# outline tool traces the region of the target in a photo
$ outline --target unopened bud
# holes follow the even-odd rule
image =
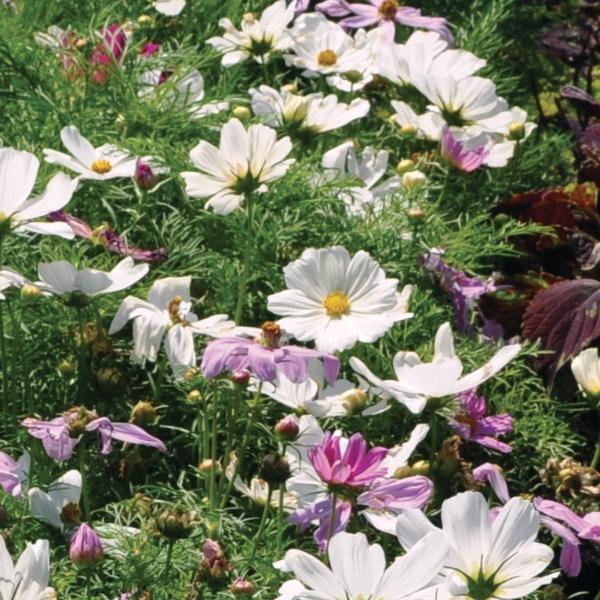
[[[256,591],[256,587],[254,583],[241,577],[237,577],[232,583],[229,588],[232,594],[239,597],[252,597]]]
[[[420,460],[412,465],[411,469],[414,475],[426,475],[429,473],[431,466],[429,461],[424,460]]]
[[[192,367],[186,371],[183,375],[183,379],[188,382],[192,380],[197,376],[199,372],[197,368],[193,367]]]
[[[242,386],[246,386],[248,384],[250,377],[250,373],[246,370],[242,371],[235,372],[231,374],[231,380],[234,384]]]
[[[220,463],[217,461],[210,458],[205,458],[207,459],[202,460],[197,469],[203,473],[209,473],[214,470],[218,474],[220,471]]]
[[[69,557],[74,564],[89,565],[93,565],[103,559],[104,554],[100,538],[93,528],[83,522],[77,530],[71,541],[69,551]]]
[[[414,136],[417,132],[417,127],[411,124],[405,124],[400,127],[401,134],[408,136]]]
[[[35,299],[42,296],[42,292],[40,288],[36,285],[27,283],[23,285],[20,291],[21,298],[28,300]]]
[[[524,137],[525,133],[525,129],[524,124],[519,122],[514,122],[509,127],[509,134],[512,139],[520,139]]]
[[[426,183],[427,179],[424,173],[420,171],[416,170],[403,173],[402,180],[402,184],[408,189],[416,189],[422,187]]]
[[[151,165],[139,159],[137,159],[134,176],[135,181],[143,190],[150,190],[156,186],[159,180],[158,175],[153,171]]]
[[[409,219],[414,221],[418,221],[422,220],[425,216],[425,212],[422,208],[416,207],[412,207],[414,208],[410,208],[407,212],[407,215]]]
[[[249,108],[245,106],[236,106],[232,112],[234,117],[235,117],[242,121],[245,121],[251,118],[252,114]]]
[[[59,364],[58,369],[59,374],[65,377],[69,377],[75,374],[75,368],[74,364],[69,361],[65,360]]]
[[[393,476],[397,479],[401,479],[412,476],[413,472],[410,466],[406,465],[400,467],[395,471]]]
[[[274,427],[274,431],[279,438],[286,441],[291,441],[295,440],[299,432],[299,425],[297,417],[293,415],[288,415],[277,423]]]
[[[137,24],[141,26],[147,26],[152,24],[154,20],[152,16],[145,14],[141,15],[137,18]]]
[[[403,174],[414,169],[416,164],[413,160],[409,159],[403,159],[398,162],[396,166],[396,170],[399,174]]]
[[[143,400],[137,403],[133,408],[130,415],[130,422],[141,427],[145,427],[149,424],[153,423],[156,418],[156,410],[151,402]]]
[[[278,486],[286,481],[290,476],[290,467],[286,458],[278,454],[272,453],[265,456],[262,462],[260,470],[260,477],[273,486]]]
[[[126,118],[124,114],[123,113],[119,113],[116,117],[115,119],[115,123],[120,126],[122,126],[126,124]]]
[[[163,510],[156,518],[156,525],[159,532],[170,541],[174,541],[188,537],[191,533],[194,523],[194,515],[189,511],[176,507]]]
[[[291,93],[295,93],[298,91],[298,87],[297,83],[293,82],[295,83],[285,84],[280,90]]]
[[[366,405],[368,398],[368,396],[366,392],[360,388],[346,391],[340,395],[349,414],[356,414],[362,411]]]
[[[196,389],[190,391],[187,395],[187,399],[192,403],[196,403],[201,401],[203,397],[200,391]]]

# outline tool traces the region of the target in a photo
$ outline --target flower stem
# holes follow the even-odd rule
[[[85,321],[82,309],[76,309],[78,322],[79,334],[79,344],[77,354],[78,359],[77,380],[77,388],[78,396],[77,400],[79,404],[85,404],[84,399],[86,367],[87,354],[85,344]]]
[[[251,194],[245,195],[246,211],[245,242],[243,266],[238,285],[238,293],[234,316],[234,320],[236,324],[240,324],[246,299],[247,288],[249,275],[252,262],[253,227],[253,219],[254,207]]]
[[[596,469],[598,466],[600,462],[600,408],[599,410],[599,428],[598,439],[593,457],[590,466],[592,469]]]
[[[80,471],[82,480],[81,501],[81,509],[83,521],[88,521],[90,512],[89,487],[89,482],[87,479],[87,472],[86,453],[87,447],[84,436],[79,443],[78,448],[79,471]]]
[[[263,511],[259,527],[254,539],[253,547],[251,555],[251,560],[255,557],[258,546],[261,540],[263,535],[266,522],[271,505],[273,490],[272,486],[269,483],[267,498]]]
[[[172,555],[173,551],[174,543],[173,541],[169,541],[167,547],[167,552],[165,564],[164,575],[168,574],[170,567],[172,559]]]
[[[281,552],[281,547],[283,539],[284,521],[284,503],[285,487],[285,483],[281,483],[279,489],[278,514],[277,537],[277,551],[276,555],[279,556]]]
[[[5,335],[4,326],[4,322],[3,303],[0,301],[0,358],[2,365],[2,386],[3,406],[3,410],[6,410],[8,405],[8,373],[7,356]]]
[[[233,402],[228,394],[227,399],[227,414],[226,418],[227,422],[227,432],[224,457],[223,460],[223,468],[221,472],[218,491],[219,497],[222,495],[226,479],[225,467],[229,460],[229,457],[231,453],[235,431],[236,417],[239,410],[240,396],[240,391],[238,386],[234,389]]]
[[[212,420],[211,443],[211,451],[210,455],[211,461],[209,495],[211,508],[215,507],[217,502],[216,495],[216,475],[217,453],[218,418],[218,404],[214,395],[212,398]]]
[[[241,444],[237,453],[238,459],[236,462],[235,467],[224,494],[221,499],[220,507],[224,508],[233,487],[234,482],[238,475],[242,461],[246,451],[250,436],[252,430],[258,414],[262,387],[262,381],[258,386],[252,404],[250,417],[247,421]]]
[[[329,544],[332,537],[335,527],[336,512],[337,504],[337,497],[335,492],[332,492],[331,496],[332,500],[332,504],[329,521],[327,535],[327,549],[329,548]]]

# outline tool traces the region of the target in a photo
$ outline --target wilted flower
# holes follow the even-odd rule
[[[175,507],[164,509],[156,516],[156,526],[159,532],[171,541],[174,541],[188,537],[190,535],[195,524],[195,513],[181,507],[175,506]]]
[[[238,597],[252,597],[256,592],[256,585],[252,581],[245,579],[241,577],[237,577],[232,583],[229,588],[232,593],[233,594]]]
[[[254,339],[239,337],[223,337],[208,344],[202,356],[201,370],[205,377],[215,377],[224,371],[228,371],[233,374],[248,371],[261,381],[273,381],[279,371],[293,382],[303,382],[308,376],[308,366],[310,358],[317,358],[323,361],[325,377],[330,383],[334,382],[339,370],[339,360],[333,355],[293,345],[280,345],[283,332],[277,324],[272,322],[265,322]]]
[[[48,218],[53,221],[66,223],[71,229],[73,233],[77,236],[91,241],[95,244],[100,244],[106,247],[109,251],[141,261],[146,262],[160,262],[166,260],[167,256],[167,250],[161,247],[155,250],[145,250],[128,244],[124,236],[119,235],[110,228],[102,225],[94,229],[87,223],[71,214],[61,211],[56,211],[49,213]]]
[[[73,536],[70,543],[69,554],[70,560],[77,565],[93,565],[100,561],[104,558],[104,553],[101,541],[97,533],[86,523],[82,523]]]
[[[572,458],[566,458],[561,460],[553,458],[548,460],[544,469],[540,472],[541,480],[555,490],[557,497],[568,495],[575,500],[581,497],[596,498],[600,499],[600,472],[593,468],[583,465]]]
[[[93,431],[98,432],[101,445],[100,452],[108,455],[112,450],[113,439],[129,444],[137,444],[153,447],[164,453],[168,452],[163,442],[136,425],[128,423],[111,422],[107,417],[98,417],[95,412],[80,409],[69,412],[48,421],[43,421],[31,418],[27,418],[20,423],[29,430],[30,435],[41,440],[46,453],[52,458],[61,461],[70,459],[83,434]]]
[[[228,575],[233,569],[233,567],[226,557],[219,543],[211,539],[206,539],[202,545],[202,560],[199,569],[199,575],[201,580],[214,580],[222,579]]]

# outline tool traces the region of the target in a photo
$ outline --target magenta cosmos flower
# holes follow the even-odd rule
[[[368,0],[368,4],[348,2],[347,0],[325,0],[317,5],[317,9],[331,17],[343,17],[339,25],[349,28],[362,28],[376,25],[383,30],[385,39],[390,42],[394,41],[396,23],[410,27],[426,29],[436,32],[450,44],[453,44],[453,37],[449,29],[446,19],[439,17],[424,17],[419,9],[408,6],[401,6],[399,0]]]
[[[83,434],[96,431],[99,436],[101,453],[105,455],[112,451],[112,444],[115,440],[130,444],[144,445],[155,448],[164,453],[168,453],[164,443],[138,426],[130,423],[112,422],[107,417],[98,417],[95,413],[82,408],[64,414],[48,421],[43,421],[31,418],[27,418],[20,423],[29,430],[30,435],[41,440],[45,451],[53,459],[63,461],[70,459]]]
[[[440,146],[440,151],[443,158],[458,170],[468,173],[475,171],[482,166],[489,153],[484,146],[479,146],[474,149],[469,149],[454,136],[449,127],[445,127],[443,131]]]
[[[487,403],[485,397],[477,395],[477,390],[470,390],[457,395],[458,409],[451,419],[450,424],[453,430],[464,439],[502,453],[509,453],[513,450],[511,446],[497,439],[498,436],[509,433],[513,430],[513,418],[508,414],[501,414],[487,417]]]
[[[308,376],[308,363],[310,358],[319,358],[323,361],[325,377],[329,383],[334,384],[339,370],[339,360],[332,355],[293,345],[280,345],[282,338],[282,331],[275,322],[265,322],[260,330],[246,329],[258,334],[255,338],[235,337],[221,337],[209,343],[202,356],[201,369],[204,376],[208,378],[215,377],[225,371],[235,375],[246,372],[250,373],[262,381],[272,381],[279,372],[283,373],[287,378],[296,383],[306,380]]]
[[[366,442],[360,433],[355,433],[347,441],[326,431],[323,441],[309,450],[308,455],[315,470],[323,482],[329,486],[341,486],[360,487],[370,485],[376,478],[386,475],[386,469],[381,467],[381,463],[388,453],[388,448],[374,447],[369,450]],[[345,448],[341,448],[343,441]]]

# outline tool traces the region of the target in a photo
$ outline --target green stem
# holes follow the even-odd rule
[[[216,475],[217,453],[218,417],[218,404],[216,399],[213,395],[212,400],[213,409],[212,414],[211,448],[211,453],[210,488],[209,495],[211,508],[216,507]]]
[[[77,390],[78,396],[77,403],[84,406],[85,378],[87,370],[86,365],[87,355],[85,341],[85,321],[82,309],[76,308],[79,332],[79,344],[77,353],[78,361],[77,384]]]
[[[599,434],[598,439],[593,457],[590,466],[593,470],[597,468],[599,463],[600,463],[600,408],[599,411]]]
[[[240,324],[246,299],[249,275],[252,262],[253,230],[253,219],[254,207],[251,194],[245,195],[246,209],[246,219],[245,238],[244,259],[242,269],[238,285],[238,293],[234,316],[234,320],[236,324]]]
[[[254,558],[259,544],[262,538],[268,515],[271,505],[273,490],[272,486],[269,483],[267,498],[263,511],[261,519],[258,530],[255,536],[253,547],[251,555],[251,559]]]
[[[253,400],[251,413],[249,418],[247,421],[241,444],[237,453],[238,456],[232,476],[228,483],[227,487],[224,494],[221,499],[220,507],[224,508],[233,487],[233,484],[239,473],[242,461],[245,455],[250,436],[251,430],[252,430],[258,414],[262,387],[262,381],[258,386],[258,387]]]
[[[84,436],[79,443],[78,450],[79,470],[81,474],[82,481],[81,500],[81,508],[83,521],[88,521],[90,513],[90,507],[89,482],[87,476],[87,470],[86,455],[87,445]]]
[[[285,484],[281,483],[279,489],[278,514],[277,537],[277,551],[276,555],[280,557],[281,551],[281,547],[283,539],[284,521],[284,506]]]
[[[445,176],[444,182],[439,195],[434,205],[434,208],[439,208],[445,198],[447,192],[450,179],[450,167]]]
[[[327,534],[327,550],[329,547],[329,543],[332,537],[335,528],[335,524],[337,503],[337,497],[335,492],[332,492],[331,496],[332,500],[332,503],[330,517]]]
[[[3,303],[0,301],[0,358],[2,365],[2,384],[3,406],[3,410],[6,410],[8,406],[8,371],[7,358],[6,343],[4,327]]]
[[[234,390],[233,403],[229,395],[227,397],[227,433],[224,457],[223,460],[224,467],[228,463],[231,452],[232,451],[236,420],[235,418],[239,410],[240,396],[239,386],[236,386]],[[219,497],[222,495],[226,479],[225,468],[223,468],[221,473],[218,492]]]
[[[167,575],[169,571],[172,559],[173,548],[174,546],[174,542],[170,541],[169,540],[167,547],[167,554],[165,563],[165,567],[164,571],[165,575]]]

